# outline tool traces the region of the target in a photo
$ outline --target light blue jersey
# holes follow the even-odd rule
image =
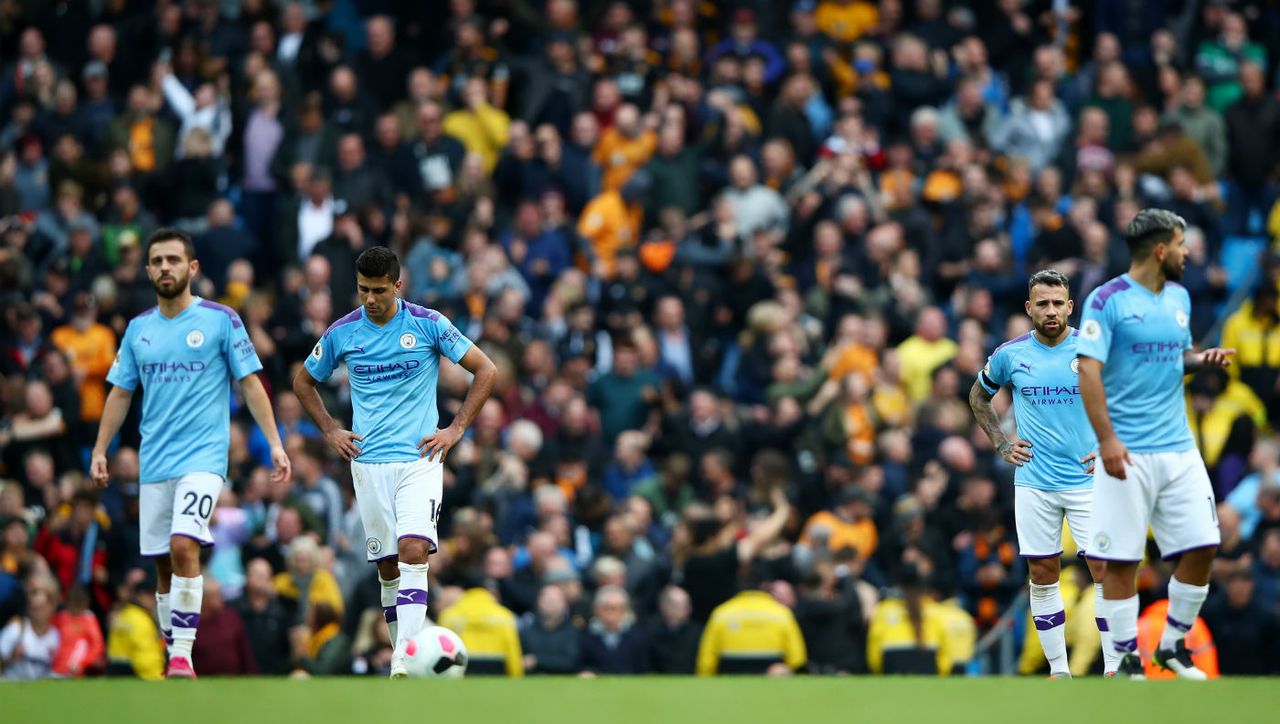
[[[1096,449],[1096,439],[1086,415],[1078,387],[1077,330],[1069,330],[1067,337],[1054,347],[1045,346],[1032,332],[1015,338],[997,348],[978,378],[985,390],[994,396],[1006,384],[1010,389],[1019,436],[1032,444],[1030,461],[1016,469],[1014,484],[1045,491],[1068,490],[1091,486],[1093,478],[1080,461]]]
[[[145,485],[201,471],[226,477],[230,431],[230,380],[240,380],[263,368],[238,314],[230,308],[195,296],[194,302],[173,318],[168,318],[155,307],[130,320],[116,359],[106,378],[111,384],[133,392],[140,383],[143,389],[141,429],[140,480]]]
[[[370,321],[363,306],[336,321],[322,336],[305,362],[306,370],[318,381],[328,380],[341,360],[347,363],[354,412],[353,431],[361,436],[359,461],[363,463],[411,462],[420,458],[419,440],[435,433],[439,417],[436,394],[440,354],[458,363],[471,347],[472,342],[461,334],[448,319],[438,312],[398,299],[399,310],[387,324],[380,327]]]
[[[1083,314],[1078,354],[1103,362],[1102,378],[1113,428],[1118,438],[1132,452],[1143,453],[1187,451],[1196,448],[1186,415],[1183,381],[1184,372],[1183,353],[1193,346],[1189,327],[1190,301],[1186,288],[1168,281],[1159,295],[1155,294],[1125,274],[1102,285],[1088,296]]]

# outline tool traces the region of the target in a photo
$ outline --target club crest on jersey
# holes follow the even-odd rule
[[[322,359],[323,355],[323,348],[321,342],[317,342],[315,346],[312,351],[311,355],[314,359],[318,361]]]
[[[1109,536],[1100,532],[1094,537],[1094,547],[1101,552],[1105,552],[1110,548],[1111,542]]]
[[[369,554],[376,555],[381,552],[382,546],[381,541],[376,538],[369,537],[366,542],[366,546]]]
[[[1097,320],[1090,319],[1085,321],[1081,329],[1081,336],[1088,340],[1095,340],[1100,338],[1102,330],[1100,324]]]
[[[1187,314],[1181,310],[1177,310],[1175,313],[1175,320],[1179,327],[1187,328],[1189,320]]]
[[[1077,357],[1073,357],[1070,361],[1070,368],[1072,372],[1078,374],[1079,366],[1079,361]]]
[[[205,343],[205,335],[199,330],[191,330],[186,337],[186,344],[193,349],[198,349]]]
[[[415,347],[417,343],[416,337],[411,333],[405,333],[399,338],[399,342],[402,348],[407,349],[411,349]]]

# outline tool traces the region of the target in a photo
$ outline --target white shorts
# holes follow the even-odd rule
[[[428,541],[431,553],[437,549],[437,521],[439,516],[443,490],[443,464],[438,457],[430,463],[426,458],[404,463],[363,463],[353,460],[351,467],[356,500],[366,536],[367,560],[376,561],[398,556],[398,540],[404,538],[419,538]]]
[[[1152,529],[1163,558],[1171,558],[1191,550],[1216,546],[1221,542],[1216,513],[1216,501],[1204,462],[1197,449],[1182,452],[1130,453],[1131,464],[1126,469],[1127,480],[1119,480],[1108,476],[1100,460],[1095,471],[1094,500],[1094,535],[1088,546],[1089,557],[1122,562],[1137,562],[1144,558],[1148,526]]]
[[[1068,523],[1079,552],[1083,553],[1090,538],[1091,514],[1093,493],[1089,487],[1058,491],[1048,491],[1022,486],[1015,486],[1015,520],[1020,555],[1025,558],[1058,558],[1063,554],[1062,535],[1064,517]]]
[[[204,546],[211,546],[214,542],[209,526],[209,522],[224,484],[224,478],[214,473],[198,472],[139,486],[140,551],[143,556],[157,557],[170,554],[170,537],[177,536],[192,538]]]

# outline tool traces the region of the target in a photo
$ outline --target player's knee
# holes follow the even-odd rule
[[[413,564],[418,564],[427,563],[430,547],[430,542],[420,538],[413,538],[407,537],[399,540],[398,545],[398,562]]]
[[[172,536],[170,543],[170,556],[172,567],[176,569],[188,569],[193,565],[198,566],[200,554],[200,544],[195,540],[182,536]]]
[[[393,580],[399,577],[398,560],[395,556],[375,562],[376,564],[380,578],[387,581]]]
[[[1059,581],[1060,573],[1060,568],[1058,559],[1054,558],[1048,559],[1029,559],[1029,572],[1031,582],[1036,585],[1051,585]]]

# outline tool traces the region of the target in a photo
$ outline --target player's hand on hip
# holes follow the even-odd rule
[[[1084,473],[1092,475],[1095,471],[1096,467],[1097,452],[1090,452],[1088,455],[1081,459],[1081,463],[1087,466]]]
[[[439,453],[439,461],[443,462],[448,452],[460,439],[463,431],[452,426],[439,430],[434,434],[423,438],[417,445],[421,457],[426,457],[429,461],[433,461],[437,452]]]
[[[360,450],[355,442],[362,442],[363,437],[351,431],[342,429],[335,429],[324,434],[327,441],[344,460],[350,461],[359,456]]]
[[[90,474],[94,485],[101,488],[106,486],[110,478],[107,458],[105,453],[95,453],[92,457]]]
[[[1012,441],[1004,441],[998,446],[997,451],[1004,460],[1016,466],[1020,466],[1030,461],[1032,457],[1031,448],[1032,444],[1026,440],[1019,439]]]
[[[271,446],[270,455],[274,469],[271,478],[272,482],[281,483],[288,483],[291,479],[291,462],[283,446]]]
[[[1217,348],[1216,347],[1202,351],[1202,365],[1210,367],[1229,367],[1231,363],[1231,359],[1236,353],[1235,348]]]
[[[1106,473],[1113,478],[1121,480],[1127,479],[1126,472],[1126,465],[1132,465],[1127,448],[1115,436],[1100,444],[1100,453]]]

